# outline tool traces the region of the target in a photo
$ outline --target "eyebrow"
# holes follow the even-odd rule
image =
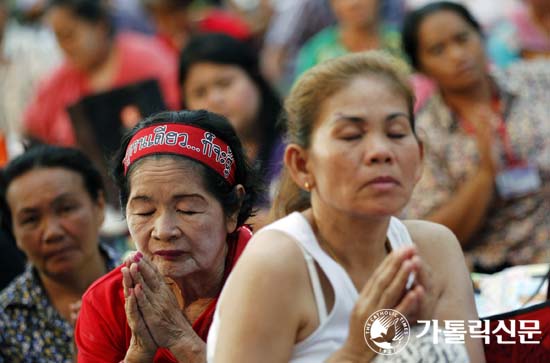
[[[348,115],[340,113],[336,115],[336,118],[331,121],[331,123],[346,122],[351,122],[356,124],[359,123],[368,122],[368,119],[364,117],[355,115]],[[384,121],[387,122],[391,121],[396,118],[400,117],[404,117],[410,120],[410,116],[406,113],[402,112],[394,112],[385,117]]]
[[[74,197],[72,193],[62,193],[54,198],[52,202],[49,204],[54,205],[64,201],[64,199],[70,198]],[[34,213],[40,210],[40,208],[34,207],[23,207],[23,208],[18,211],[17,210],[17,215],[24,214]]]
[[[184,193],[182,194],[178,194],[174,195],[171,199],[177,201],[184,199],[198,198],[204,201],[206,201],[206,200],[201,194],[195,193]],[[141,202],[139,201],[147,202],[151,202],[152,198],[148,196],[144,195],[136,195],[130,199],[130,203],[134,201]]]

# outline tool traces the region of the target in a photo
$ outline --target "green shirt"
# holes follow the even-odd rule
[[[296,78],[310,68],[318,64],[330,59],[347,54],[350,52],[341,41],[340,34],[340,30],[338,26],[331,26],[319,32],[304,45],[300,50],[298,55],[296,71]],[[380,33],[381,49],[386,51],[390,54],[405,60],[401,48],[401,37],[399,32],[396,28],[389,25],[382,25],[380,28]]]

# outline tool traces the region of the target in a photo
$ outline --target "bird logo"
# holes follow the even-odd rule
[[[391,309],[383,309],[376,312],[369,317],[365,324],[365,340],[370,348],[377,353],[387,355],[394,354],[404,348],[408,342],[410,333],[410,326],[407,320],[402,314],[395,310]]]

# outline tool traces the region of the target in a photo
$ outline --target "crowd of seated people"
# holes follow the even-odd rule
[[[3,251],[0,272],[0,362],[225,362],[388,361],[368,348],[361,333],[366,319],[378,309],[398,309],[418,331],[417,320],[474,320],[478,318],[469,273],[496,274],[510,267],[550,263],[550,4],[545,0],[436,1],[432,0],[48,0],[0,1],[0,243]],[[435,345],[414,339],[398,358],[405,362],[430,356],[432,360],[484,362],[483,346],[467,335],[464,346]],[[97,124],[91,109],[73,107],[103,97],[94,107],[115,107]],[[155,85],[144,93],[141,86],[148,81]]]

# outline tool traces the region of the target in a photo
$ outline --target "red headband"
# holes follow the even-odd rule
[[[123,162],[125,176],[131,164],[143,157],[154,154],[172,154],[185,156],[198,161],[214,170],[233,186],[235,179],[235,171],[233,155],[231,149],[225,142],[218,138],[212,133],[191,125],[169,123],[171,124],[155,125],[143,129],[137,132],[132,138],[128,144]]]

